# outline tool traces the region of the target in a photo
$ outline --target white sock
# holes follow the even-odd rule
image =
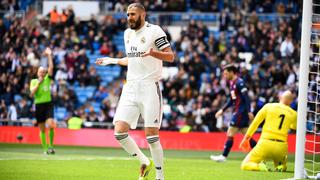
[[[130,137],[128,133],[115,133],[115,137],[119,142],[123,149],[131,155],[136,157],[140,162],[142,164],[144,164],[149,165],[150,163],[149,159],[143,154],[134,140]]]
[[[162,180],[164,179],[163,164],[163,150],[159,140],[159,136],[157,135],[155,136],[149,136],[147,137],[147,141],[148,141],[151,154],[155,165],[156,171],[156,179],[160,179]]]

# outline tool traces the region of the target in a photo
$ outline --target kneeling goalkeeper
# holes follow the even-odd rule
[[[297,115],[296,111],[290,108],[290,105],[294,99],[293,95],[290,91],[286,91],[281,94],[279,103],[269,103],[264,106],[258,113],[254,119],[247,132],[244,138],[240,144],[240,148],[248,152],[250,148],[249,141],[252,136],[255,132],[259,125],[265,120],[262,131],[261,136],[257,144],[246,157],[243,161],[241,165],[241,170],[258,171],[269,171],[269,170],[263,161],[269,160],[273,160],[276,171],[286,171],[286,162],[287,158],[288,148],[287,138],[289,129],[296,129]]]

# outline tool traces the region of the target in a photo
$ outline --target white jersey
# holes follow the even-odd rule
[[[137,31],[133,30],[129,28],[124,32],[124,40],[126,52],[128,59],[127,82],[134,81],[153,81],[155,82],[161,80],[162,68],[162,60],[160,60],[151,56],[141,57],[150,47],[156,50],[162,50],[170,45],[167,39],[165,32],[157,25],[150,24],[147,22],[145,22],[145,25]]]

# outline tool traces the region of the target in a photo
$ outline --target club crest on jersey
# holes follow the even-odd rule
[[[126,41],[127,45],[129,43],[129,39],[127,39]]]
[[[145,41],[145,37],[142,37],[141,39],[141,43],[145,43],[146,39]]]

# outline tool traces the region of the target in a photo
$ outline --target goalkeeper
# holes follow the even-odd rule
[[[263,161],[268,160],[273,160],[276,171],[286,171],[286,164],[288,148],[287,138],[289,129],[296,129],[297,113],[289,106],[292,102],[294,98],[292,93],[290,91],[286,91],[281,94],[279,103],[269,103],[264,106],[258,113],[254,119],[241,143],[240,144],[240,148],[245,151],[249,151],[250,147],[249,145],[249,141],[256,130],[261,123],[265,120],[260,139],[257,144],[246,157],[243,161],[241,165],[241,170],[258,171],[269,171],[269,170]]]

